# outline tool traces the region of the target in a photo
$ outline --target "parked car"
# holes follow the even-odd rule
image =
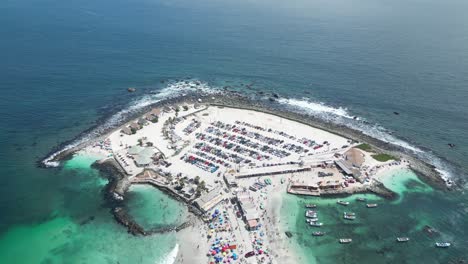
[[[246,259],[247,258],[254,256],[255,256],[255,252],[253,251],[249,251],[251,252],[247,252],[245,255]]]

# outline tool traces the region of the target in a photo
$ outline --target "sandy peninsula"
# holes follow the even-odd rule
[[[244,263],[270,263],[299,262],[298,256],[287,248],[285,241],[289,239],[286,230],[281,230],[279,222],[281,198],[284,194],[319,196],[347,195],[359,192],[372,192],[387,198],[394,198],[394,194],[381,184],[379,178],[390,170],[410,167],[411,163],[406,159],[385,153],[378,148],[341,135],[324,130],[293,119],[266,111],[243,107],[234,107],[201,99],[196,101],[173,102],[148,109],[143,115],[138,116],[91,144],[80,149],[104,157],[98,164],[112,168],[114,175],[119,175],[111,183],[109,190],[110,199],[116,201],[113,211],[117,220],[129,228],[132,233],[147,235],[157,232],[178,232],[179,248],[177,263],[201,263],[237,261]],[[126,191],[131,184],[149,184],[164,191],[173,197],[187,204],[194,216],[182,225],[164,230],[144,230],[127,215],[119,205],[119,201],[124,200]]]

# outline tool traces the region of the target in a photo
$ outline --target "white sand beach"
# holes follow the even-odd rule
[[[203,218],[194,218],[191,225],[177,233],[178,250],[176,263],[209,263],[215,260],[230,261],[238,260],[242,263],[299,263],[301,256],[290,247],[291,241],[281,229],[281,204],[283,195],[295,194],[319,196],[328,194],[361,192],[379,181],[379,176],[391,170],[410,166],[406,161],[391,160],[378,161],[373,151],[359,149],[360,143],[310,126],[274,115],[256,111],[218,106],[181,104],[153,110],[139,118],[131,121],[112,133],[105,139],[85,149],[89,153],[114,158],[126,173],[126,179],[129,183],[146,181],[167,189],[184,201],[194,206],[203,214]]]

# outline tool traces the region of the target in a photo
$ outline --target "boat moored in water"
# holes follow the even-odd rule
[[[315,204],[307,204],[306,203],[305,208],[315,208],[318,206]]]
[[[339,204],[345,206],[349,205],[350,203],[346,201],[339,200],[338,202],[337,200],[337,204]]]
[[[410,239],[407,237],[397,237],[396,241],[399,242],[408,242]]]
[[[319,222],[310,222],[309,225],[313,227],[319,227],[323,226],[323,223]]]
[[[314,232],[313,231],[312,236],[324,236],[325,234],[325,232],[317,231],[318,232]]]
[[[447,242],[436,242],[435,245],[437,248],[447,248],[451,246],[451,243]]]
[[[307,210],[305,214],[305,216],[309,218],[313,218],[317,217],[317,212],[312,210]]]
[[[339,238],[339,243],[343,244],[347,244],[352,242],[352,239],[350,238],[341,238],[340,240]]]
[[[371,204],[366,204],[366,207],[369,208],[374,208],[378,206],[378,204],[373,203]]]
[[[346,220],[355,220],[356,218],[356,216],[354,215],[350,215],[344,214],[343,218]]]
[[[364,202],[366,201],[366,198],[359,197],[355,199],[357,200],[355,201]]]

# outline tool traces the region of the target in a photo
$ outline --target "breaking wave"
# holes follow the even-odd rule
[[[340,108],[335,108],[327,105],[323,103],[319,103],[313,102],[303,99],[304,100],[298,99],[291,99],[281,98],[277,101],[282,104],[286,104],[307,110],[309,113],[322,114],[331,114],[337,116],[348,118],[353,118],[348,112],[346,108],[338,107]],[[322,117],[326,117],[325,115]]]
[[[160,264],[172,264],[176,262],[177,257],[179,249],[179,245],[177,243],[174,248],[161,260],[155,263]]]
[[[316,102],[306,98],[280,98],[276,101],[282,106],[289,110],[308,114],[319,118],[323,120],[342,125],[361,132],[366,135],[403,148],[420,158],[436,167],[436,169],[445,179],[449,179],[453,174],[449,165],[437,156],[395,136],[381,125],[372,123],[367,121],[361,117],[353,116],[346,107],[336,107],[320,102]],[[101,135],[110,129],[115,128],[131,116],[139,112],[144,108],[166,99],[170,99],[190,93],[198,93],[206,95],[221,93],[222,89],[210,86],[208,83],[193,79],[188,80],[176,81],[169,81],[167,86],[160,90],[157,90],[153,93],[142,96],[132,101],[124,108],[111,116],[102,124],[48,156],[41,162],[48,167],[54,167],[59,166],[59,162],[55,161],[56,156],[89,140]]]
[[[305,98],[300,99],[292,98],[282,98],[277,100],[281,104],[290,110],[309,114],[324,120],[349,127],[371,137],[375,138],[387,143],[401,147],[427,162],[435,166],[437,170],[445,180],[450,179],[453,174],[449,165],[437,156],[393,135],[386,129],[378,124],[373,124],[360,117],[354,116],[349,113],[348,109],[341,107],[335,107],[319,102],[315,102]]]
[[[195,79],[190,80],[174,81],[169,82],[166,87],[152,94],[148,94],[132,101],[124,108],[108,118],[103,124],[98,126],[91,131],[83,135],[62,147],[57,151],[51,154],[41,162],[47,167],[56,167],[61,164],[54,159],[59,155],[64,152],[74,148],[87,141],[101,135],[110,129],[114,128],[119,125],[129,117],[147,107],[163,100],[177,97],[196,92],[204,94],[215,94],[221,91],[219,89],[209,86],[206,82],[202,82]]]

